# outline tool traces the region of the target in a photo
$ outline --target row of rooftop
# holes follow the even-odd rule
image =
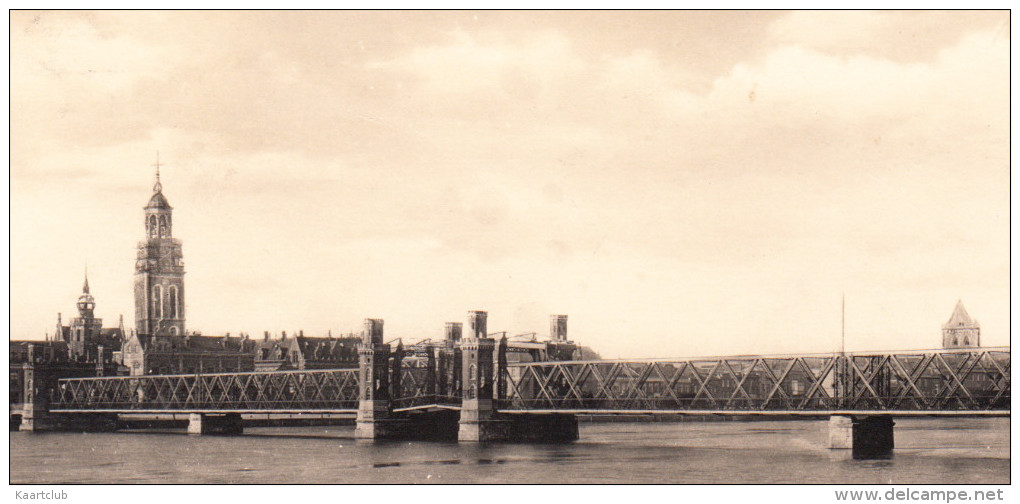
[[[181,335],[150,335],[124,330],[122,319],[118,328],[104,328],[90,309],[83,311],[66,326],[58,325],[58,338],[41,341],[11,341],[11,363],[73,363],[96,367],[101,375],[131,375],[215,372],[269,371],[293,369],[322,369],[353,368],[358,366],[357,346],[372,336],[372,331],[350,332],[335,337],[330,330],[325,336],[306,336],[302,329],[289,336],[285,330],[277,336],[265,331],[259,340],[243,332],[236,335],[207,336],[194,332]],[[506,338],[511,361],[522,362],[598,357],[594,353],[575,344],[567,339],[567,315],[551,315],[549,340],[540,341],[536,333],[511,335],[507,332],[488,333],[486,329],[486,311],[470,311],[469,316],[470,337]],[[456,343],[463,338],[464,326],[459,322],[446,322],[442,341],[429,339],[405,345],[401,338],[395,338],[400,349],[411,356],[425,353],[432,346]],[[368,319],[380,323],[379,319]]]

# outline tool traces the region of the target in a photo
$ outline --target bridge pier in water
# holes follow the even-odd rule
[[[203,435],[213,434],[226,435],[239,435],[243,433],[243,422],[241,414],[237,413],[217,414],[191,413],[189,419],[187,430],[188,434]]]
[[[472,311],[468,313],[469,334],[457,343],[462,357],[462,401],[459,421],[458,440],[465,441],[484,441],[493,440],[504,430],[503,421],[494,418],[493,395],[493,354],[495,347],[494,341],[487,336],[487,311]]]
[[[106,413],[51,414],[36,411],[34,415],[23,414],[20,418],[20,423],[17,427],[10,429],[26,432],[114,432],[119,430],[118,415]]]
[[[68,414],[55,414],[49,412],[49,403],[45,376],[39,377],[33,362],[33,347],[29,345],[29,362],[23,369],[23,388],[22,392],[23,402],[20,407],[11,412],[11,430],[32,432],[47,431],[92,432],[109,432],[116,431],[118,427],[116,414],[102,413]]]
[[[844,415],[833,415],[829,421],[829,441],[831,449],[851,449],[853,459],[886,459],[892,457],[894,446],[894,427],[895,423],[892,417],[887,415],[854,416]]]
[[[25,431],[31,431],[42,430],[45,423],[46,409],[45,405],[41,403],[35,381],[35,370],[32,362],[33,356],[33,347],[29,344],[29,362],[24,368],[23,374],[24,378],[23,385],[23,403],[21,409],[20,422],[16,430]]]
[[[359,404],[354,437],[361,439],[457,440],[468,442],[554,442],[578,440],[578,425],[575,415],[554,413],[535,414],[522,412],[502,413],[497,408],[506,395],[506,337],[497,342],[486,334],[486,311],[471,311],[468,316],[469,333],[463,336],[460,323],[447,323],[444,344],[430,350],[427,365],[429,372],[425,386],[426,391],[439,397],[460,399],[459,411],[438,405],[417,411],[405,410],[394,412],[394,400],[401,392],[402,344],[393,353],[383,338],[383,320],[366,318],[363,340],[359,347]]]
[[[497,345],[495,340],[487,337],[486,328],[487,313],[483,311],[471,311],[469,315],[470,335],[459,343],[462,357],[463,385],[463,395],[459,421],[458,440],[472,442],[553,442],[576,441],[579,436],[576,416],[571,414],[539,414],[519,413],[511,414],[499,413],[494,405],[506,396],[505,385],[502,381],[505,375],[506,360],[505,355],[507,344],[505,336]]]
[[[402,422],[398,419],[391,418],[392,406],[390,395],[389,369],[390,345],[383,343],[383,319],[365,319],[362,340],[358,347],[359,361],[359,403],[356,422],[355,437],[361,439],[383,439],[395,437],[399,433]]]

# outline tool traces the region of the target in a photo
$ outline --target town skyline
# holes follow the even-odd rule
[[[846,294],[846,350],[934,349],[958,299],[981,324],[983,346],[1009,345],[1009,12],[821,12],[511,13],[501,12],[357,13],[11,12],[11,339],[39,339],[74,312],[86,262],[97,314],[110,327],[121,313],[132,328],[135,244],[144,238],[142,208],[150,195],[158,150],[164,193],[174,209],[174,236],[183,242],[188,329],[210,334],[359,331],[363,318],[384,318],[387,339],[441,338],[444,321],[463,321],[468,310],[488,310],[490,331],[547,333],[549,314],[570,316],[570,338],[607,358],[837,351],[840,344],[842,295]]]

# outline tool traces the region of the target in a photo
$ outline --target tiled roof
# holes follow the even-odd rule
[[[252,342],[238,337],[220,336],[200,336],[194,335],[160,336],[154,337],[147,335],[138,335],[139,340],[148,351],[157,341],[168,343],[169,351],[174,352],[196,352],[217,353],[230,352],[228,353],[249,352],[253,347]]]
[[[944,329],[959,328],[973,328],[978,326],[977,322],[972,319],[967,312],[961,300],[957,304],[948,322],[943,327]]]
[[[360,338],[346,337],[341,338],[321,337],[293,336],[285,339],[259,340],[254,342],[256,348],[271,350],[278,347],[300,352],[305,360],[336,360],[346,357],[350,358],[351,354],[356,351],[356,345]]]
[[[145,208],[149,208],[170,209],[172,208],[165,197],[161,192],[156,192],[150,199],[148,203]]]

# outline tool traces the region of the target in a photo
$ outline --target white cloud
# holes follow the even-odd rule
[[[864,44],[870,45],[872,40],[880,37],[896,21],[887,13],[872,11],[794,11],[772,23],[769,29],[770,35],[781,43],[803,44],[808,47],[827,49],[859,48]]]
[[[306,31],[287,38],[244,16],[214,18],[193,33],[184,25],[157,37],[113,23],[96,32],[74,20],[76,50],[51,37],[11,39],[19,60],[13,65],[12,259],[26,266],[12,276],[12,288],[30,293],[11,308],[19,332],[48,323],[56,301],[76,294],[80,257],[64,243],[90,243],[95,230],[111,230],[88,257],[105,268],[103,307],[130,312],[131,254],[156,148],[167,164],[164,179],[189,267],[189,310],[195,327],[213,330],[348,329],[364,316],[384,316],[389,334],[426,334],[469,309],[490,309],[493,329],[545,330],[533,312],[543,309],[571,314],[572,334],[613,356],[827,349],[838,326],[838,292],[852,296],[858,349],[883,345],[880,334],[907,334],[902,347],[927,342],[959,296],[1000,340],[1008,328],[1008,109],[1008,40],[992,29],[957,31],[916,58],[846,45],[860,34],[888,33],[889,21],[865,13],[827,22],[833,33],[801,25],[821,22],[792,15],[708,87],[693,90],[689,54],[640,44],[599,53],[553,25],[473,28],[455,23],[391,34],[364,26],[343,37],[288,17]],[[125,73],[95,94],[92,80],[54,78],[31,67],[44,51],[65,62],[78,51],[114,50],[130,44]],[[74,280],[40,288],[40,274]],[[265,40],[237,37],[263,28]],[[114,64],[105,56],[84,66]]]

